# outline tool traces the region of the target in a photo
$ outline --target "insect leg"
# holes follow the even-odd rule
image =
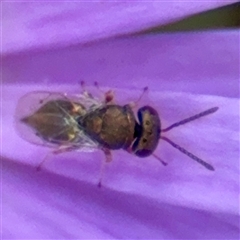
[[[52,152],[48,152],[41,162],[39,163],[36,169],[38,171],[39,171],[43,168],[42,167],[49,157],[51,153],[52,155]]]
[[[102,149],[105,155],[105,159],[103,160],[101,164],[100,175],[98,185],[99,188],[101,188],[102,184],[102,180],[105,168],[106,163],[108,163],[112,161],[112,157],[111,152],[109,149],[103,148],[105,149]]]
[[[92,95],[89,91],[86,90],[86,86],[85,81],[82,80],[80,83],[81,84],[82,92],[83,95],[91,99],[94,99]]]
[[[164,166],[167,166],[167,163],[161,159],[161,158],[154,154],[152,154],[155,158],[161,162]]]
[[[199,158],[193,154],[189,152],[185,149],[173,142],[169,139],[165,137],[161,136],[163,137],[159,137],[162,139],[167,142],[175,148],[177,149],[186,155],[200,164],[209,170],[214,171],[214,167],[208,163]]]
[[[213,113],[217,111],[220,108],[216,107],[212,107],[214,108],[211,108],[207,110],[193,116],[182,120],[178,122],[173,124],[166,128],[161,130],[162,132],[166,132],[170,130],[175,127],[178,127],[179,126],[195,120],[197,119]]]
[[[138,104],[143,96],[148,90],[148,87],[144,87],[141,94],[138,99],[134,101],[129,104],[131,108],[136,108]]]
[[[49,158],[51,154],[59,154],[64,152],[71,151],[75,150],[77,148],[66,146],[60,146],[59,148],[46,154],[46,155],[43,159],[39,164],[37,167],[37,171],[40,171],[42,167],[48,159]]]
[[[94,83],[94,84],[97,89],[103,94],[104,94],[104,102],[107,104],[112,104],[114,101],[114,94],[112,90],[108,90],[107,92],[103,92],[100,88],[99,84],[96,80]]]

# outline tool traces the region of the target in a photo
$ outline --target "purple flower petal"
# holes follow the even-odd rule
[[[239,239],[239,112],[235,109],[239,109],[239,31],[215,32],[178,34],[168,34],[157,36],[144,36],[133,38],[106,41],[84,46],[69,47],[53,51],[30,52],[8,55],[3,58],[3,76],[4,82],[2,100],[2,137],[3,141],[1,150],[2,162],[2,239],[112,239],[116,238],[137,239]],[[14,112],[18,99],[27,92],[37,90],[72,92],[80,92],[79,80],[85,80],[88,85],[97,80],[104,91],[109,88],[116,90],[117,103],[122,104],[137,99],[141,92],[141,88],[147,85],[150,89],[149,94],[145,95],[139,105],[150,104],[158,110],[164,127],[184,118],[218,105],[219,111],[214,114],[173,130],[165,135],[174,141],[215,166],[215,172],[210,172],[173,148],[162,140],[155,153],[170,164],[164,168],[153,156],[142,160],[123,151],[113,151],[113,162],[106,166],[102,189],[96,188],[100,166],[104,156],[101,151],[90,153],[76,152],[60,154],[49,158],[41,172],[36,172],[36,167],[50,149],[33,145],[20,138],[13,127],[14,123]],[[6,52],[27,48],[26,38],[18,44],[13,43]],[[34,37],[28,47],[33,48],[52,45],[41,40],[38,46]],[[74,42],[69,35],[59,41],[68,44]],[[102,95],[95,88],[89,87],[94,93]]]
[[[65,84],[76,85],[81,79],[91,83],[97,80],[100,84],[114,88],[143,88],[147,84],[151,88],[154,84],[154,90],[159,91],[183,91],[195,93],[209,94],[232,97],[239,97],[238,83],[239,65],[239,54],[237,50],[239,42],[239,31],[225,31],[219,32],[215,32],[195,33],[185,33],[165,34],[150,36],[141,36],[128,39],[108,40],[88,46],[81,46],[71,47],[54,51],[45,51],[38,53],[28,52],[16,55],[10,55],[3,58],[3,67],[5,76],[5,83],[22,84],[27,84],[39,83],[41,89],[43,84]]]
[[[3,24],[2,52],[7,53],[17,51],[25,51],[30,49],[49,48],[54,48],[92,41],[103,38],[131,33],[152,27],[161,24],[166,24],[177,20],[192,14],[233,3],[238,1],[207,1],[185,2],[181,1],[169,2],[143,2],[139,1],[129,2],[106,2],[102,1],[96,2],[32,2],[2,2]]]
[[[238,209],[239,185],[238,181],[239,167],[239,132],[238,125],[239,116],[236,110],[239,106],[239,100],[232,85],[237,87],[237,68],[235,64],[238,55],[234,49],[237,36],[234,32],[198,34],[198,38],[193,34],[180,34],[172,35],[172,45],[165,43],[167,36],[163,36],[112,41],[110,51],[103,47],[105,43],[78,50],[68,49],[50,53],[10,57],[5,60],[4,70],[5,76],[11,76],[11,84],[4,84],[3,93],[3,143],[2,154],[7,160],[3,161],[3,201],[4,237],[23,238],[163,238],[236,238],[238,234]],[[121,103],[136,99],[140,95],[140,90],[121,90],[128,84],[123,80],[139,78],[141,86],[150,86],[149,95],[144,97],[142,104],[149,103],[156,107],[160,114],[164,126],[213,106],[219,106],[220,110],[213,115],[170,132],[167,136],[214,165],[216,172],[209,172],[164,142],[160,142],[156,154],[170,163],[166,168],[153,158],[140,159],[122,151],[113,152],[114,162],[107,167],[103,180],[104,188],[100,190],[96,187],[101,161],[104,157],[100,151],[93,153],[72,152],[51,157],[40,173],[35,171],[35,167],[50,150],[32,145],[18,137],[12,127],[14,111],[18,98],[26,92],[43,88],[54,91],[77,91],[74,62],[83,63],[87,49],[94,64],[90,64],[93,72],[99,67],[93,57],[95,52],[99,59],[112,55],[111,60],[106,60],[103,69],[108,69],[109,79],[105,71],[97,71],[100,86],[119,85],[116,98]],[[161,83],[157,82],[158,68],[161,63],[168,62],[181,56],[183,69],[189,56],[193,56],[200,43],[195,40],[200,38],[202,43],[208,42],[208,47],[201,49],[207,53],[200,58],[202,64],[209,59],[209,51],[218,56],[213,63],[212,69],[206,65],[210,77],[206,81],[207,71],[204,75],[198,63],[193,72],[183,76],[180,83],[167,75],[178,75],[171,71],[172,66],[163,70]],[[55,85],[57,72],[64,70],[54,67],[62,57],[69,82],[64,85]],[[35,80],[41,78],[37,71],[34,80],[33,75],[38,65],[43,71],[50,60],[53,64],[46,75],[49,80],[35,85]],[[146,51],[146,61],[138,61],[138,71],[133,71],[130,66],[136,70],[137,52],[141,45]],[[212,51],[212,46],[216,47],[216,37],[221,43],[225,43],[224,50]],[[121,65],[121,71],[112,66],[122,61],[118,57],[123,51],[127,52]],[[166,46],[164,56],[157,53],[157,44]],[[176,54],[169,54],[172,50],[173,42],[176,42]],[[190,76],[198,76],[198,80],[190,84]],[[20,63],[25,65],[20,72],[16,70]],[[115,71],[123,74],[115,81]],[[151,47],[155,50],[156,56],[151,58]],[[217,69],[216,65],[223,66],[225,63],[225,69]],[[222,70],[221,78],[214,77],[214,70],[217,77]],[[211,81],[218,81],[213,89]],[[21,162],[32,165],[32,167],[19,164]],[[128,85],[133,86],[138,80],[134,81]],[[184,88],[183,84],[188,85],[188,89]],[[183,92],[176,93],[177,88]],[[161,91],[162,84],[165,91]],[[19,163],[12,163],[13,159]],[[227,81],[232,81],[230,86]],[[192,68],[186,68],[191,72]],[[89,82],[85,74],[85,80]]]

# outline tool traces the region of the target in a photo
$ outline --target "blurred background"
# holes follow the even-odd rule
[[[148,33],[171,32],[193,31],[204,30],[204,31],[209,30],[229,28],[240,28],[240,2],[233,4],[207,11],[197,14],[191,16],[183,19],[179,21],[163,26],[156,27],[140,32],[143,34]]]

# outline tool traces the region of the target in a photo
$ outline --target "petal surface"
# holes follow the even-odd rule
[[[2,163],[2,239],[25,239],[107,239],[111,238],[142,239],[239,239],[239,110],[239,31],[229,31],[162,35],[108,40],[84,46],[71,47],[49,51],[27,52],[3,57],[2,116],[2,145],[1,149]],[[99,175],[99,169],[104,156],[99,150],[93,153],[75,152],[52,156],[46,163],[40,172],[36,172],[36,167],[49,151],[49,149],[33,145],[20,138],[14,128],[14,112],[19,98],[27,92],[39,90],[70,92],[78,93],[81,89],[78,84],[79,80],[85,80],[88,85],[97,80],[103,90],[115,89],[117,104],[125,104],[138,98],[143,87],[148,86],[151,90],[142,99],[138,106],[147,104],[156,108],[160,115],[163,127],[217,105],[220,109],[214,114],[173,130],[165,135],[211,164],[216,168],[214,172],[208,171],[164,142],[160,142],[155,154],[168,162],[168,167],[163,167],[155,158],[140,159],[122,151],[113,151],[113,162],[106,166],[102,190],[96,187]],[[89,86],[92,92],[101,96],[101,92]]]
[[[22,51],[55,48],[93,41],[104,38],[127,34],[176,21],[184,17],[197,13],[233,3],[238,1],[215,1],[195,1],[194,4],[190,1],[182,2],[184,1],[160,1],[150,2],[133,1],[129,2],[125,1],[115,2],[98,1],[90,2],[63,1],[39,2],[12,2],[6,1],[1,3],[2,9],[2,53],[13,53],[17,51]]]

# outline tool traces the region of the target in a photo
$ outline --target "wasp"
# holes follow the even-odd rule
[[[152,107],[147,105],[138,109],[136,118],[133,109],[135,106],[131,104],[123,105],[119,105],[114,103],[111,91],[105,92],[105,99],[102,101],[93,97],[90,93],[84,91],[84,93],[79,95],[73,96],[61,93],[39,92],[33,92],[26,95],[20,99],[16,112],[21,113],[18,117],[20,125],[30,128],[34,138],[24,138],[33,143],[56,148],[55,153],[59,153],[65,151],[76,151],[80,150],[91,151],[97,149],[101,149],[104,153],[106,157],[106,162],[112,161],[111,150],[123,149],[130,153],[142,158],[151,156],[152,155],[160,161],[164,165],[168,165],[154,153],[161,139],[165,141],[177,149],[209,170],[214,170],[213,166],[180,146],[162,134],[172,129],[218,111],[218,107],[214,107],[177,122],[166,128],[162,128],[160,118],[158,112]],[[30,106],[26,108],[23,104],[27,102]],[[28,113],[24,113],[23,109],[29,109]],[[101,176],[98,185],[101,186]]]

